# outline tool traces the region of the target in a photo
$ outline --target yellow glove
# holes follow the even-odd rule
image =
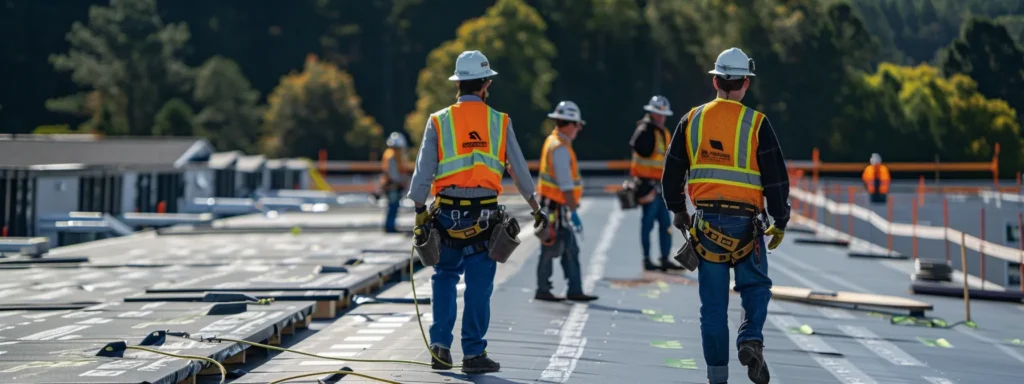
[[[415,218],[415,226],[420,226],[425,224],[431,220],[431,215],[429,209],[425,209],[421,212],[417,212]]]
[[[779,229],[772,225],[765,232],[765,236],[772,236],[767,246],[769,250],[773,250],[779,246],[784,237],[784,233],[785,233],[783,229]]]

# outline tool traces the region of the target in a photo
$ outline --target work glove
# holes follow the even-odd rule
[[[415,218],[415,226],[421,226],[425,224],[431,220],[430,210],[428,210],[426,206],[422,207],[417,207],[416,210],[417,212]]]
[[[548,225],[548,215],[543,209],[539,209],[531,213],[535,221],[534,226],[535,231],[539,230],[546,229]]]
[[[572,211],[570,217],[571,221],[577,232],[582,233],[583,231],[583,225],[576,211]]]
[[[784,237],[784,230],[776,227],[772,224],[765,232],[765,236],[772,236],[772,237],[767,246],[769,250],[773,250],[779,246]]]
[[[675,213],[673,219],[673,226],[674,226],[684,232],[687,232],[692,226],[691,217],[685,209],[683,211]]]

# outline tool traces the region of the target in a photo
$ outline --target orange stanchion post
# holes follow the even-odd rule
[[[820,152],[818,148],[814,148],[812,152],[812,187],[815,193],[817,190],[819,177],[820,157]]]
[[[326,149],[321,148],[318,153],[318,165],[319,171],[322,176],[326,176],[327,166],[327,153]]]
[[[160,214],[166,213],[166,205],[167,205],[165,201],[159,201],[157,205],[157,213],[161,213]]]
[[[943,213],[944,231],[945,247],[946,259],[947,265],[951,265],[950,255],[950,251],[948,235],[949,224],[948,207],[948,202],[945,196],[943,196]]]
[[[804,201],[803,204],[803,216],[807,218],[811,217],[810,216],[810,208],[813,204],[810,203],[810,201]],[[807,181],[808,185],[811,181]],[[810,189],[807,189],[808,192],[810,192]]]
[[[984,244],[986,236],[985,235],[985,210],[983,206],[980,211],[981,221],[980,225],[981,233],[981,241],[979,245],[980,260],[980,264],[981,268],[980,274],[982,289],[983,291],[985,288],[985,261]]]
[[[912,204],[911,211],[912,209],[912,249],[913,259],[917,261],[918,255],[918,248],[917,229],[918,207],[915,200],[915,204]]]
[[[992,163],[992,170],[995,190],[998,192],[999,188],[999,180],[998,176],[999,170],[999,162],[998,157],[1000,153],[1000,144],[997,142],[994,147],[994,153]]]
[[[1016,180],[1017,192],[1019,195],[1022,194],[1021,174],[1021,172],[1017,172],[1016,176]]]
[[[841,232],[842,231],[841,226],[841,218],[838,211],[833,215],[835,223],[835,228]],[[834,188],[835,189],[834,194],[835,198],[834,201],[838,204],[841,199],[841,189],[839,185],[835,185]]]
[[[919,178],[918,199],[918,205],[922,207],[924,206],[924,196],[926,191],[925,188],[925,183],[924,176],[920,174]]]
[[[8,228],[9,227],[6,226],[2,227],[2,237],[8,237]]]
[[[889,198],[891,199],[887,199],[887,218],[888,222],[887,231],[887,248],[890,255],[892,254],[893,246],[892,230],[893,212],[893,199]]]
[[[1021,252],[1019,262],[1019,281],[1020,291],[1024,293],[1024,213],[1020,212],[1018,214],[1018,245]]]
[[[848,204],[850,208],[847,218],[847,231],[851,238],[854,236],[853,227],[854,229],[854,219],[852,214],[855,201],[854,200],[855,188],[851,186],[852,187],[848,187]]]

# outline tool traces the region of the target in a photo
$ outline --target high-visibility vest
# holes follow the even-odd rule
[[[499,112],[478,101],[458,102],[430,116],[438,135],[438,162],[433,185],[433,194],[437,195],[442,190],[450,186],[465,188],[480,187],[495,190],[499,195],[502,190],[502,178],[505,170],[506,156],[506,132],[509,122],[507,114]]]
[[[390,181],[390,174],[391,160],[394,159],[397,166],[398,174],[403,175],[408,173],[404,159],[397,156],[398,152],[393,148],[387,148],[383,153],[381,167],[385,181]]]
[[[756,156],[758,145],[758,132],[764,118],[763,114],[738,102],[720,98],[693,109],[688,114],[688,121],[685,132],[690,163],[688,191],[693,201],[710,200],[739,202],[753,205],[760,209],[763,208],[763,195],[759,167]]]
[[[634,152],[632,156],[632,160],[630,168],[630,175],[636,177],[647,179],[655,179],[660,180],[662,176],[668,144],[670,140],[670,134],[667,129],[660,127],[655,127],[655,137],[656,141],[654,150],[649,157],[642,157]]]
[[[878,193],[883,194],[888,194],[891,181],[891,177],[887,166],[880,164],[878,165],[870,165],[866,167],[862,174],[862,179],[866,186],[868,193],[872,194],[876,193],[875,186],[876,180],[879,185]]]
[[[552,154],[556,148],[564,146],[569,151],[570,167],[573,179],[573,188],[572,193],[575,201],[578,203],[582,196],[583,190],[583,186],[578,166],[576,155],[571,145],[565,142],[556,130],[549,135],[544,144],[541,154],[539,173],[539,182],[537,188],[537,193],[559,204],[565,204],[566,200],[564,195],[564,191],[560,188],[556,177],[554,160]]]

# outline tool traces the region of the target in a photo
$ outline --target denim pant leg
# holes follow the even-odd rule
[[[490,310],[490,302],[497,263],[484,251],[464,257],[465,273],[464,310],[462,322],[462,346],[464,358],[470,358],[484,353],[488,342],[484,338],[489,328]]]
[[[457,293],[456,286],[464,269],[463,254],[461,250],[447,247],[442,244],[439,263],[434,266],[434,274],[432,278],[432,295],[431,299],[433,322],[429,329],[431,346],[440,346],[449,350],[453,341],[452,333],[457,316],[457,305],[456,301]]]
[[[657,212],[656,211],[655,203],[654,202],[642,205],[641,206],[642,216],[640,230],[640,238],[644,260],[649,260],[650,254],[650,233],[653,228]]]
[[[743,312],[743,319],[738,331],[737,344],[750,340],[764,341],[762,331],[767,315],[767,307],[771,297],[772,280],[768,276],[768,266],[767,253],[763,236],[755,236],[757,244],[755,250],[747,259],[736,266],[735,271],[736,290],[740,293]]]
[[[708,367],[707,379],[713,384],[725,383],[728,378],[729,346],[729,332],[727,314],[729,298],[730,268],[728,264],[712,263],[701,258],[699,262],[698,277],[699,296],[701,301],[700,314],[700,326],[702,339],[703,355]]]
[[[662,261],[666,259],[671,255],[672,239],[672,218],[667,206],[660,193],[659,193],[652,204],[657,206],[657,212],[656,219],[658,223],[661,257]]]
[[[576,235],[569,230],[563,229],[563,236],[565,247],[562,257],[561,264],[565,277],[568,283],[567,294],[571,295],[576,294],[583,294],[580,265],[579,251],[579,245],[577,241]]]
[[[400,196],[392,196],[389,192],[389,198],[387,208],[384,228],[386,232],[397,232],[396,223],[397,216],[400,206]]]
[[[541,245],[541,252],[538,258],[537,277],[537,293],[550,293],[553,286],[550,280],[553,273],[553,262],[555,258],[561,257],[564,253],[566,247],[564,242],[559,239],[551,245]]]

